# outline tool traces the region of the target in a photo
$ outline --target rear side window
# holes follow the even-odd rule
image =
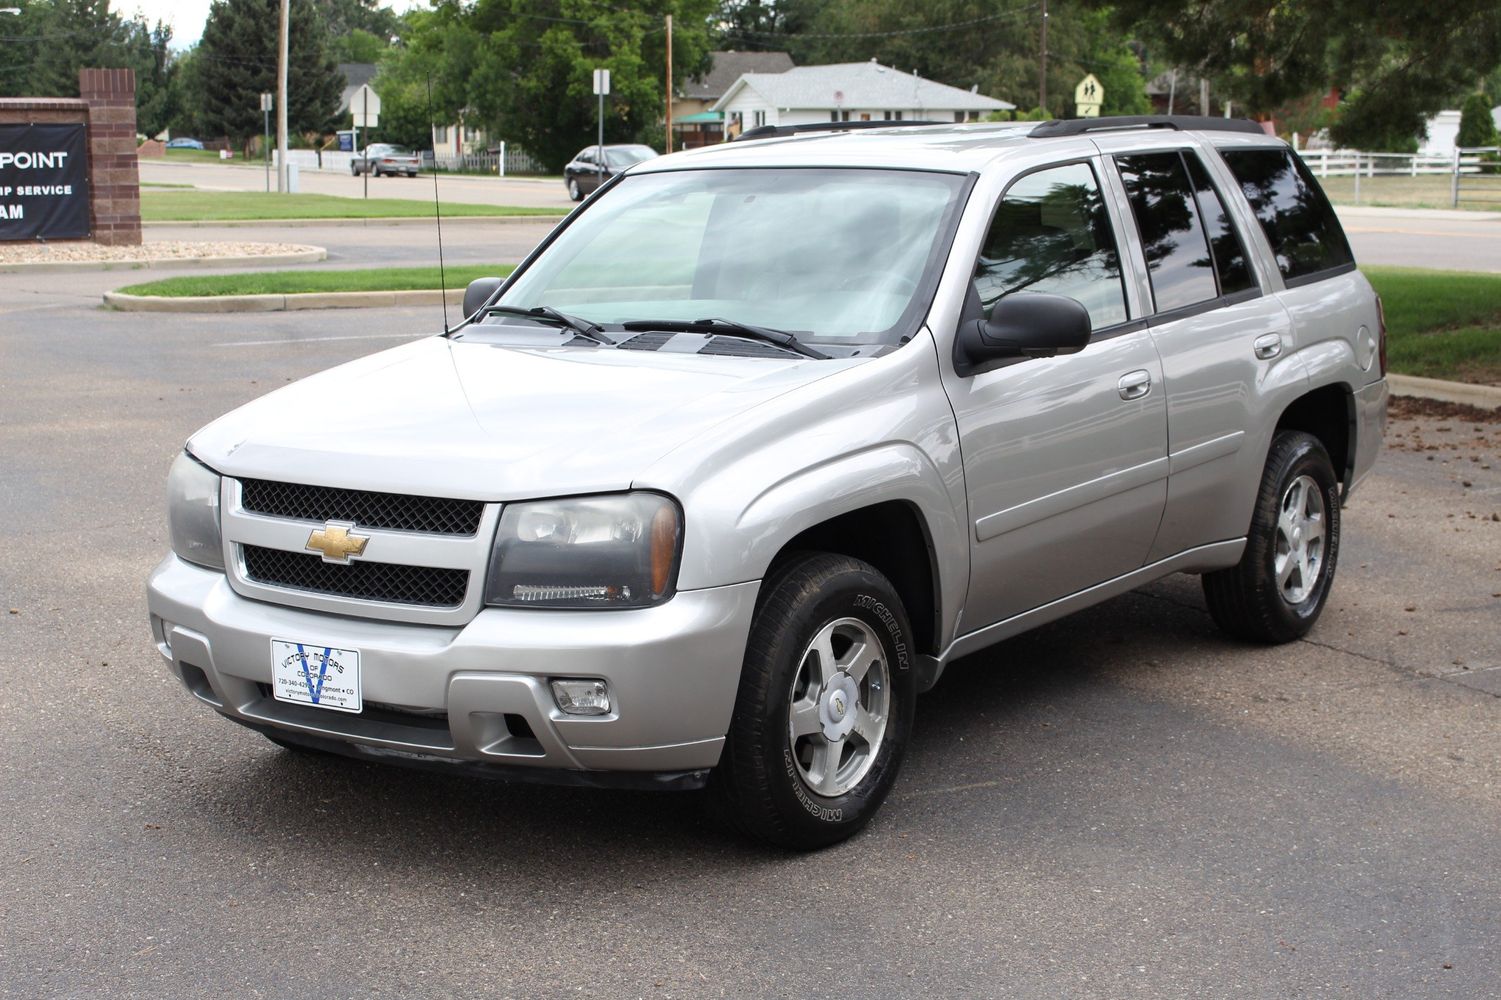
[[[1218,292],[1212,258],[1189,177],[1178,151],[1118,156],[1116,160],[1139,229],[1157,312],[1166,312],[1217,298]]]
[[[1087,308],[1095,331],[1123,322],[1128,318],[1116,241],[1095,175],[1088,163],[1072,163],[1040,170],[1017,179],[1003,196],[986,237],[976,269],[975,282],[987,317],[1001,297],[1014,292],[1043,292],[1075,298]]]
[[[1270,243],[1279,269],[1290,286],[1314,279],[1326,271],[1353,266],[1353,255],[1331,205],[1300,159],[1284,148],[1221,150],[1222,156],[1241,186]]]
[[[1217,191],[1212,184],[1207,169],[1197,154],[1185,151],[1182,156],[1189,170],[1200,212],[1213,254],[1222,295],[1229,295],[1257,287],[1248,263],[1244,246]]]

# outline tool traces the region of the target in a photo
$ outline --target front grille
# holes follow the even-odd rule
[[[332,520],[353,522],[363,527],[447,535],[475,535],[485,507],[480,501],[414,496],[252,479],[243,479],[241,483],[241,505],[246,511],[276,517],[321,522]]]
[[[242,545],[246,579],[265,585],[363,600],[438,608],[452,608],[462,605],[467,591],[469,572],[461,569],[423,567],[374,562],[328,563],[318,556],[252,545]]]

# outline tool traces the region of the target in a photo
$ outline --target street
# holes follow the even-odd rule
[[[1501,972],[1501,426],[1441,416],[1394,419],[1383,459],[1345,511],[1338,581],[1323,619],[1307,640],[1272,649],[1237,644],[1213,629],[1194,577],[1174,577],[960,661],[918,705],[915,741],[894,795],[866,833],[823,853],[790,856],[738,840],[705,820],[697,796],[515,786],[290,754],[216,716],[180,688],[151,644],[143,598],[145,576],[167,550],[163,479],[187,435],[222,412],[296,378],[439,329],[437,308],[190,316],[103,312],[101,292],[166,271],[0,274],[0,868],[0,997],[228,996],[1053,997],[1183,996],[1495,997]],[[1452,246],[1468,267],[1501,270],[1500,241],[1464,237],[1481,223],[1366,215],[1346,220],[1361,261],[1445,266],[1438,245]],[[332,266],[433,263],[423,228],[320,227],[255,229],[253,238],[327,245]],[[457,225],[443,232],[448,261],[518,261],[546,225]],[[212,231],[152,227],[147,239],[213,239]],[[1432,254],[1403,239],[1434,231]]]
[[[534,207],[557,207],[565,211],[572,206],[561,179],[513,178],[444,174],[438,176],[440,196],[446,202]],[[266,191],[266,174],[262,164],[222,164],[141,160],[140,177],[143,184],[186,184],[205,189],[236,191]],[[299,192],[359,198],[366,193],[366,179],[343,172],[302,170],[299,174]],[[368,191],[371,198],[393,198],[432,201],[433,177],[429,174],[417,177],[368,177]],[[271,190],[277,189],[274,169],[270,181]]]

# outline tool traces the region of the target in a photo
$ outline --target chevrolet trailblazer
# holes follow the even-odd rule
[[[857,128],[858,122],[796,127],[644,162],[610,181],[559,225],[510,277],[472,284],[460,327],[320,373],[229,413],[193,435],[169,473],[171,551],[149,578],[150,621],[160,653],[194,698],[283,746],[525,779],[649,788],[700,788],[748,834],[797,848],[831,844],[862,828],[892,789],[912,732],[914,702],[956,658],[1171,573],[1201,573],[1210,614],[1232,636],[1285,643],[1315,625],[1337,573],[1341,504],[1373,466],[1385,424],[1384,318],[1326,199],[1295,152],[1248,121],[1156,117],[1015,124]]]

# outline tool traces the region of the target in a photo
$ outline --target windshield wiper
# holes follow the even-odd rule
[[[791,332],[720,318],[706,318],[691,321],[673,320],[630,320],[620,324],[627,330],[653,330],[671,332],[716,333],[766,342],[813,359],[827,360],[829,356],[801,343]]]
[[[615,346],[615,342],[604,335],[600,327],[584,319],[562,313],[548,306],[540,306],[529,308],[495,305],[484,308],[484,315],[495,314],[513,315],[553,323],[568,329],[580,336],[604,346]]]

